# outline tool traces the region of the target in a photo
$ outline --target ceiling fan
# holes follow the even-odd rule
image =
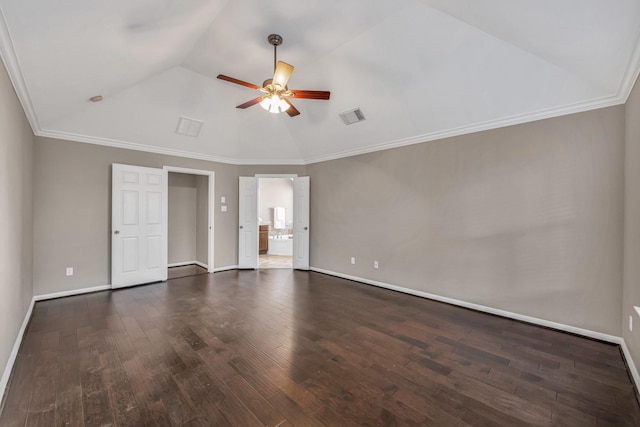
[[[267,39],[270,44],[274,46],[274,77],[264,81],[262,87],[231,77],[220,74],[216,78],[257,90],[264,94],[237,106],[236,108],[245,109],[259,103],[267,111],[274,113],[286,112],[291,117],[297,116],[301,113],[294,107],[289,98],[326,100],[330,99],[330,91],[300,90],[288,89],[287,84],[294,67],[282,61],[277,61],[277,46],[282,44],[283,38],[277,34],[270,34]]]

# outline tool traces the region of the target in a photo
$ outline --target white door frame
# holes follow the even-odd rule
[[[255,178],[257,178],[258,190],[258,194],[259,196],[260,186],[260,178],[290,178],[292,179],[299,178],[299,174],[255,174]],[[293,265],[293,256],[292,259],[292,269],[294,268]],[[295,202],[294,204],[294,210],[295,208]],[[259,206],[259,201],[258,203],[258,208]],[[295,235],[294,238],[295,240]]]
[[[206,176],[208,176],[208,249],[207,264],[209,273],[214,273],[214,237],[215,233],[214,226],[215,204],[215,172],[213,171],[195,169],[170,166],[164,166],[163,169],[169,172],[188,174]],[[167,240],[168,238],[168,229],[167,231]]]

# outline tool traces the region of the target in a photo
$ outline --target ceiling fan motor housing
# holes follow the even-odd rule
[[[277,34],[270,34],[267,39],[270,44],[274,46],[278,46],[282,44],[283,40],[282,36],[281,36]]]

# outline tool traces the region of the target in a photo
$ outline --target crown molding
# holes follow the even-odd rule
[[[542,110],[535,112],[482,122],[474,124],[425,134],[355,149],[327,155],[310,158],[305,160],[305,164],[311,164],[381,151],[427,142],[485,131],[547,119],[619,105],[626,103],[626,98],[617,95],[599,98],[583,102]]]
[[[475,124],[430,133],[336,153],[304,159],[240,159],[223,157],[129,142],[106,138],[96,137],[52,130],[38,130],[33,132],[38,136],[81,142],[112,147],[209,161],[234,165],[306,165],[397,148],[495,129],[583,112],[623,104],[630,93],[630,88],[625,97],[619,96],[606,97],[589,101],[496,120],[492,120]]]
[[[626,96],[612,96],[595,99],[583,102],[495,120],[491,120],[479,123],[377,144],[327,155],[313,157],[306,159],[240,159],[223,157],[129,142],[106,138],[96,137],[52,130],[40,130],[33,132],[38,136],[81,142],[112,147],[209,161],[227,164],[248,166],[253,165],[306,165],[328,161],[397,148],[490,130],[578,113],[624,104],[631,89],[622,91]],[[636,80],[629,78],[628,82],[632,83]]]
[[[0,56],[8,72],[11,81],[35,135],[39,136],[147,152],[209,161],[234,165],[306,165],[396,148],[515,125],[608,107],[626,103],[640,72],[640,30],[637,35],[626,70],[615,95],[593,99],[587,101],[489,121],[429,133],[335,153],[300,159],[276,159],[230,158],[130,142],[45,129],[42,129],[29,94],[27,85],[19,65],[19,59],[13,47],[12,39],[3,12],[0,7]]]
[[[301,160],[291,159],[236,159],[216,156],[187,151],[135,143],[106,138],[95,137],[67,132],[61,132],[53,130],[41,130],[34,132],[37,136],[70,141],[80,142],[117,148],[174,156],[234,165],[301,165],[305,164]]]
[[[307,164],[304,159],[235,159],[236,165],[249,166],[265,166],[269,165],[274,166],[303,166]]]
[[[4,13],[0,7],[0,57],[8,73],[11,82],[22,106],[28,121],[34,133],[40,128],[39,122],[29,94],[25,80],[19,65],[17,54],[14,49],[12,40],[5,17]]]
[[[240,164],[234,159],[209,155],[163,147],[154,146],[106,138],[96,137],[67,132],[63,132],[52,130],[42,129],[34,132],[36,136],[93,144],[116,148],[126,149],[166,155],[203,160],[221,163],[232,164]]]
[[[623,103],[626,103],[637,80],[640,73],[640,29],[636,34],[634,46],[631,52],[631,54],[617,93],[618,93],[619,98],[623,100]]]

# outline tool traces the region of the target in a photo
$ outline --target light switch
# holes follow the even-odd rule
[[[222,212],[226,212],[227,211],[227,207],[228,206],[225,205],[221,206],[221,210]]]
[[[225,196],[223,196],[220,198],[220,202],[223,204],[226,203],[226,199]]]

